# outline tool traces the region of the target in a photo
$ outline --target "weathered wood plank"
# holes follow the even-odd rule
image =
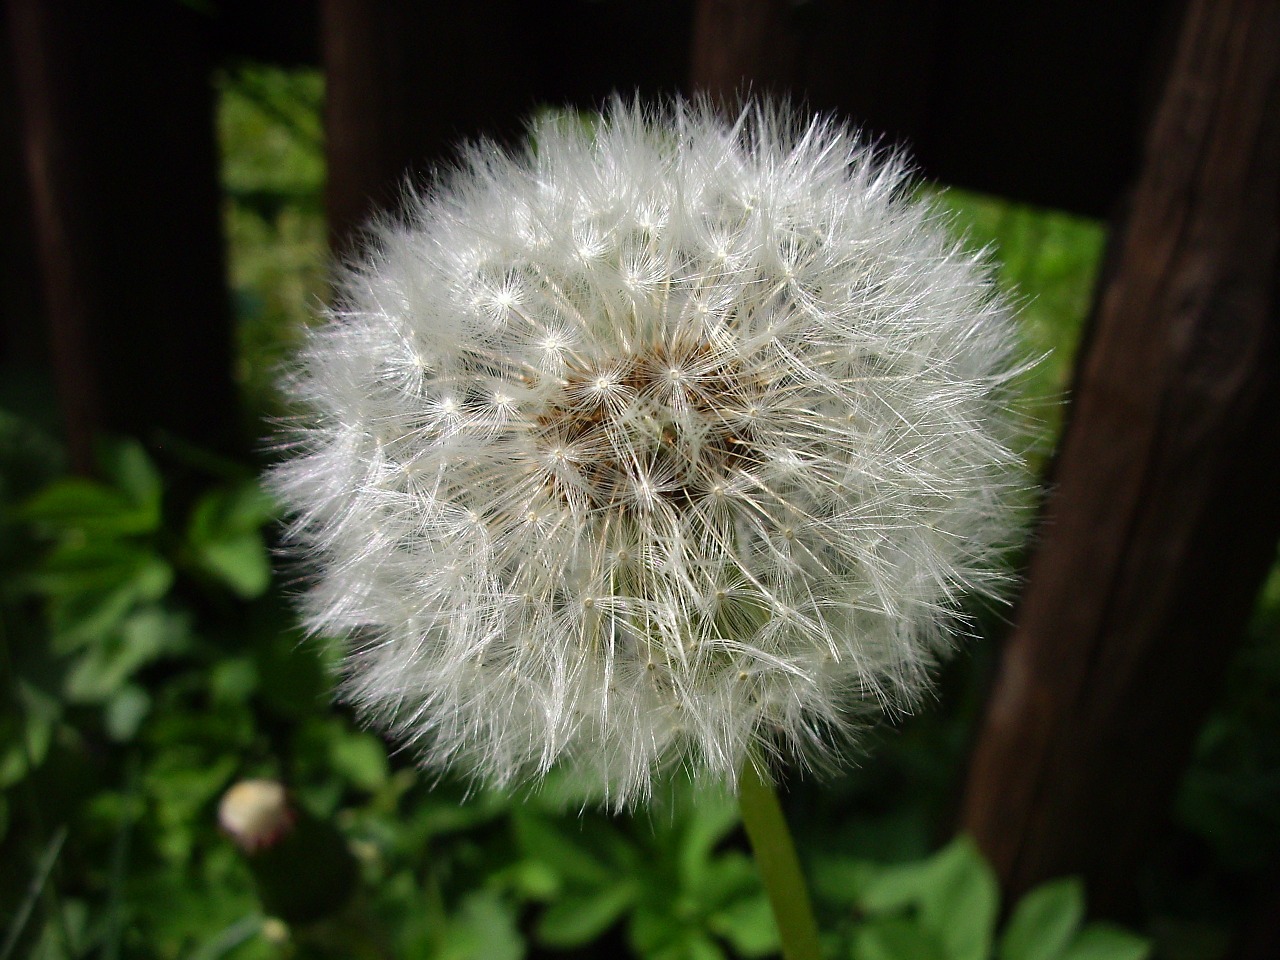
[[[1166,818],[1175,784],[1280,536],[1280,358],[1276,292],[1280,202],[1280,2],[1194,0],[1187,10],[1167,87],[1147,141],[1145,163],[1100,292],[1021,605],[973,756],[961,821],[991,857],[1005,886],[1017,893],[1047,877],[1083,873],[1095,904],[1115,912],[1131,901],[1140,864],[1158,825]]]
[[[87,469],[91,437],[103,428],[151,438],[158,427],[211,447],[233,447],[238,428],[232,382],[230,305],[226,286],[211,79],[213,52],[203,16],[180,4],[150,0],[126,4],[56,0],[8,0],[9,27],[24,134],[23,144],[56,374],[75,463]]]

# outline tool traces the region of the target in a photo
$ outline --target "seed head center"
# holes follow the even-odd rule
[[[565,503],[584,502],[591,507],[644,512],[663,504],[686,504],[724,493],[730,475],[751,455],[751,441],[742,427],[733,425],[758,400],[749,381],[730,359],[716,356],[706,344],[676,352],[663,344],[629,352],[622,360],[612,357],[569,367],[560,389],[534,419],[539,444],[556,463],[572,465],[569,474],[559,470],[553,487]]]

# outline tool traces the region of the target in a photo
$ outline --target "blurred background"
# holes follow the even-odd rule
[[[359,246],[361,226],[481,135],[516,144],[534,110],[595,108],[610,94],[778,94],[853,122],[884,147],[904,150],[957,233],[989,252],[1018,303],[1034,370],[1035,459],[1047,493],[1016,605],[973,611],[981,636],[943,671],[936,704],[874,732],[838,779],[788,778],[786,800],[833,957],[1052,960],[1263,958],[1280,955],[1280,512],[1276,272],[1280,181],[1280,3],[1238,0],[1033,4],[982,0],[703,0],[416,3],[387,0],[7,0],[0,31],[0,827],[0,958],[635,957],[669,960],[772,956],[777,940],[730,798],[675,781],[650,810],[619,818],[568,803],[556,784],[514,798],[431,780],[331,700],[333,653],[297,632],[290,604],[298,585],[272,572],[278,510],[257,484],[280,403],[271,385],[298,335],[325,301],[331,264]],[[243,780],[282,782],[288,793],[239,791],[244,809],[219,802]]]

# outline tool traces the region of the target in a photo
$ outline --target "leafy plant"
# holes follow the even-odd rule
[[[624,821],[586,814],[576,823],[538,803],[513,810],[513,825],[524,859],[518,866],[526,895],[547,904],[533,925],[537,941],[551,948],[583,947],[617,926],[625,930],[625,940],[636,956],[652,960],[711,960],[728,956],[763,957],[778,951],[777,931],[754,864],[741,847],[725,843],[738,826],[737,803],[721,792],[696,789],[685,781],[673,782],[669,802],[647,815]]]
[[[52,653],[63,658],[65,672],[60,693],[67,703],[101,705],[108,734],[116,741],[130,740],[150,707],[150,695],[136,677],[154,663],[188,654],[193,643],[191,613],[168,601],[179,571],[247,600],[263,595],[270,581],[270,563],[262,528],[274,515],[274,506],[250,478],[203,494],[194,504],[183,537],[175,538],[164,527],[163,479],[139,443],[125,440],[106,449],[103,459],[104,481],[64,478],[46,487],[18,512],[52,545],[26,581],[29,589],[46,600]]]
[[[1105,923],[1085,923],[1085,893],[1079,880],[1072,878],[1051,881],[1032,890],[1013,907],[1007,924],[999,928],[1000,896],[994,873],[970,839],[961,835],[928,859],[890,866],[845,859],[830,859],[815,865],[815,888],[819,896],[847,911],[843,945],[835,952],[852,960],[1122,960],[1143,960],[1150,955],[1150,943],[1127,930]]]

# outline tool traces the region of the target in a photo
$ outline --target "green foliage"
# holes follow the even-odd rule
[[[146,711],[150,696],[134,683],[135,677],[156,663],[186,654],[194,642],[190,613],[169,601],[177,576],[185,575],[250,600],[265,593],[270,580],[270,562],[262,527],[274,515],[270,502],[250,479],[203,493],[192,506],[184,537],[173,537],[163,526],[162,480],[156,467],[136,441],[111,446],[103,455],[103,481],[72,478],[55,481],[16,511],[51,546],[25,581],[26,588],[46,601],[52,651],[66,656],[61,694],[68,703],[106,705],[110,730],[120,739],[129,739]]]
[[[1085,915],[1085,898],[1082,884],[1076,879],[1066,879],[1044,885],[1032,891],[1020,901],[1009,922],[1002,939],[998,955],[1001,960],[1050,960],[1063,954],[1071,940],[1075,938]]]
[[[737,804],[725,794],[676,781],[666,804],[659,804],[645,817],[619,823],[598,814],[584,814],[577,823],[568,823],[543,801],[516,810],[512,815],[523,860],[515,869],[525,895],[546,905],[533,928],[539,944],[556,948],[582,947],[620,925],[634,955],[655,960],[768,956],[778,950],[777,932],[754,865],[741,847],[724,843],[738,828]]]
[[[1029,892],[1014,908],[1002,930],[998,929],[1000,901],[995,875],[969,838],[961,836],[925,860],[885,866],[840,858],[825,859],[815,865],[815,892],[830,903],[851,910],[845,920],[843,955],[853,960],[990,960],[1144,960],[1151,954],[1151,943],[1121,928],[1099,923],[1085,924],[1085,895],[1080,881],[1071,878],[1049,882]]]
[[[323,97],[323,76],[316,70],[287,71],[246,64],[221,76],[218,131],[223,150],[224,219],[229,243],[231,284],[237,309],[238,375],[248,410],[258,413],[279,412],[273,382],[278,368],[296,342],[298,330],[320,306],[326,292],[327,240],[322,208],[322,190],[325,177],[320,109]],[[247,426],[256,434],[262,428],[254,421]]]
[[[1035,372],[1033,396],[1056,400],[1065,395],[1105,240],[1105,227],[1098,222],[1061,212],[1033,208],[996,198],[953,189],[938,194],[938,201],[954,218],[954,224],[971,245],[991,251],[1000,285],[1012,294],[1019,305],[1020,324],[1033,355],[1044,356]]]
[[[271,578],[272,505],[243,466],[202,473],[124,440],[104,451],[99,479],[69,478],[59,442],[28,420],[0,409],[0,670],[6,695],[0,729],[0,957],[265,960],[296,957],[516,960],[526,957],[754,958],[774,955],[777,934],[730,800],[677,779],[654,807],[631,818],[565,810],[570,791],[553,782],[534,796],[516,798],[423,779],[408,752],[394,752],[332,703],[332,652],[299,636],[288,600],[291,586]],[[1085,921],[1085,893],[1074,879],[1044,884],[1002,913],[990,870],[963,838],[929,856],[964,750],[977,697],[959,665],[945,707],[879,738],[863,766],[843,780],[792,795],[831,957],[865,960],[1137,960],[1150,952],[1146,941],[1115,927]],[[271,373],[324,291],[319,74],[244,67],[223,76],[220,115],[232,279],[239,311],[240,377],[252,410],[272,413]],[[1228,686],[1228,697],[1204,732],[1178,807],[1186,831],[1215,858],[1210,880],[1259,869],[1280,850],[1277,714],[1280,688],[1280,578],[1275,578]],[[1097,224],[951,191],[940,198],[975,243],[996,245],[1003,279],[1022,296],[1032,352],[1056,351],[1035,373],[1045,396],[1061,395],[1103,237]],[[360,865],[356,896],[335,916],[290,928],[266,916],[244,858],[216,828],[217,801],[230,784],[249,775],[281,778],[308,813],[341,831]],[[1208,948],[1181,954],[1206,959],[1222,941],[1220,913]],[[1195,887],[1198,906],[1215,901]]]
[[[731,797],[678,780],[645,814],[630,818],[563,813],[572,788],[555,782],[522,801],[488,792],[467,796],[450,782],[430,785],[375,737],[324,702],[328,682],[317,648],[299,643],[270,587],[264,530],[273,518],[271,504],[250,480],[220,480],[182,500],[169,494],[161,470],[140,446],[123,442],[106,452],[102,480],[56,479],[10,513],[45,546],[31,573],[9,589],[18,603],[40,602],[48,637],[43,659],[23,662],[18,672],[20,735],[3,762],[6,807],[18,815],[8,840],[44,848],[26,861],[45,900],[28,896],[11,931],[36,957],[78,957],[97,951],[157,958],[330,956],[521,960],[531,949],[580,951],[599,943],[646,960],[703,960],[772,956],[778,949],[776,930]],[[840,905],[853,905],[838,954],[870,958],[910,956],[979,960],[992,956],[997,897],[990,871],[967,843],[957,843],[927,861],[885,868],[845,857],[819,865],[818,877]],[[285,778],[310,816],[337,826],[361,865],[358,893],[338,914],[292,927],[266,917],[243,858],[214,829],[214,809],[222,792],[239,777],[263,774]],[[1001,960],[1140,957],[1127,935],[1081,926],[1079,887],[1047,888],[1021,904],[994,954]],[[65,793],[70,775],[83,802],[45,805],[52,784]],[[74,865],[79,879],[68,885],[56,864]]]
[[[226,586],[242,599],[254,599],[267,591],[271,575],[270,561],[262,533],[262,527],[276,515],[276,508],[270,497],[254,483],[244,483],[228,489],[215,490],[201,499],[192,511],[186,537],[191,562],[203,575]]]
[[[1060,427],[1082,325],[1087,313],[1106,236],[1103,224],[1061,212],[1037,209],[959,190],[940,191],[937,201],[954,217],[954,226],[974,246],[991,251],[999,283],[1019,304],[1019,322],[1031,357],[1040,358],[1028,377],[1027,392],[1031,405],[1029,412],[1042,426],[1040,440],[1033,452],[1041,463],[1048,455]]]

